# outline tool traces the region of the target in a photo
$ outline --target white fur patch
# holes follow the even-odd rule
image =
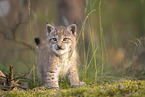
[[[53,44],[52,47],[52,51],[57,55],[62,55],[68,52],[68,47],[63,49],[64,50],[57,50],[57,48],[55,44]]]

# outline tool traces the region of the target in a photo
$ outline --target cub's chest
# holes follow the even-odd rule
[[[61,69],[65,69],[69,67],[70,67],[71,63],[72,62],[68,59],[67,58],[59,60],[56,62],[57,67],[59,67]]]
[[[62,60],[58,60],[56,63],[57,69],[59,73],[60,71],[60,74],[66,74],[69,69],[72,65],[70,60],[68,59],[60,59]]]

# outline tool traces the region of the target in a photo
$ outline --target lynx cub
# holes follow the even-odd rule
[[[77,28],[75,24],[73,24],[67,27],[62,26],[58,27],[55,27],[49,24],[46,25],[47,38],[46,40],[38,39],[40,38],[35,38],[36,45],[38,46],[38,57],[40,69],[40,74],[42,82],[49,88],[59,88],[58,81],[60,76],[68,76],[68,77],[70,81],[70,85],[73,87],[79,86],[81,85],[85,85],[85,82],[80,82],[79,80],[77,68],[77,62],[76,43],[76,38]]]

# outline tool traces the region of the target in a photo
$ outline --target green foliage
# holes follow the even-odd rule
[[[137,1],[133,0],[132,3],[128,1],[124,2],[120,0],[113,1],[101,0],[93,0],[89,2],[88,1],[86,8],[86,14],[87,14],[85,19],[80,33],[78,38],[82,38],[78,41],[80,41],[79,47],[80,57],[81,62],[78,64],[81,65],[79,68],[80,79],[88,84],[94,84],[101,83],[105,81],[114,81],[122,79],[136,79],[138,78],[143,79],[142,75],[143,74],[144,77],[145,73],[143,67],[144,69],[144,58],[139,61],[136,60],[144,57],[136,56],[140,53],[144,56],[144,54],[140,51],[144,51],[145,39],[139,38],[136,37],[141,37],[143,36],[139,36],[131,29],[134,29],[133,26],[139,26],[134,22],[130,22],[135,19],[135,20],[139,18],[135,16],[134,17],[133,9],[131,9],[132,6],[136,4],[138,6],[145,3],[144,1],[142,2]],[[129,23],[132,27],[131,27],[128,25],[125,25]],[[131,5],[127,6],[128,3],[131,3]],[[126,9],[129,8],[128,12]],[[129,15],[129,10],[131,11]],[[141,72],[138,71],[142,71],[141,75]],[[127,31],[130,30],[129,32]]]
[[[111,96],[120,97],[125,96],[129,97],[130,96],[144,96],[145,94],[145,81],[137,81],[125,80],[127,81],[123,81],[117,82],[119,81],[108,83],[102,84],[93,86],[93,85],[85,87],[77,88],[72,88],[56,90],[39,89],[31,90],[23,91],[25,90],[20,91],[22,90],[11,91],[3,93],[3,91],[0,95],[0,96],[13,97],[34,97],[32,96],[39,97],[57,97],[66,97],[71,96],[90,97],[94,97]]]

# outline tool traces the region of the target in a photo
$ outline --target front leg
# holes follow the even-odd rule
[[[77,87],[84,86],[82,87],[86,86],[86,83],[84,82],[80,82],[79,79],[77,67],[75,64],[71,69],[70,67],[69,74],[69,78],[71,87]]]
[[[54,72],[50,71],[46,73],[46,81],[45,79],[46,85],[45,86],[49,89],[59,89],[58,80],[58,74]]]
[[[69,74],[68,79],[69,77],[71,87],[78,87],[79,85],[79,78],[77,68],[77,66],[75,65],[71,67],[69,71]]]

